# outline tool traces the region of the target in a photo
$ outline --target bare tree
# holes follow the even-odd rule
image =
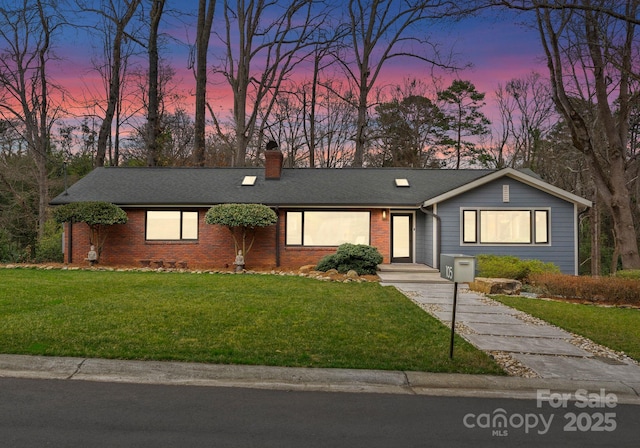
[[[110,64],[107,82],[107,105],[104,113],[104,117],[98,134],[97,147],[97,153],[95,159],[95,166],[104,166],[107,152],[107,145],[111,136],[114,117],[117,112],[121,94],[121,90],[123,59],[123,48],[126,40],[135,38],[134,34],[128,31],[128,27],[140,5],[142,0],[123,0],[122,8],[112,0],[102,2],[99,8],[93,8],[81,3],[82,11],[93,13],[102,18],[105,23],[104,36],[109,48],[104,49],[111,55],[108,59]]]
[[[504,85],[499,85],[495,93],[499,114],[500,124],[493,127],[501,133],[499,139],[492,144],[486,154],[488,159],[486,164],[499,168],[507,166],[518,167],[528,167],[536,171],[543,143],[549,133],[558,119],[553,102],[550,86],[547,79],[542,78],[540,74],[534,72],[522,78],[515,78],[509,81]]]
[[[331,80],[331,75],[327,79],[316,85],[314,90],[312,82],[305,82],[300,85],[287,84],[289,90],[280,92],[277,102],[271,112],[268,137],[279,142],[288,159],[284,162],[291,166],[307,166],[315,168],[346,167],[352,165],[353,155],[351,136],[355,127],[355,110],[350,103],[343,100],[352,96],[341,82]],[[313,130],[311,130],[311,117],[313,117]],[[309,154],[313,149],[313,160]],[[312,166],[310,160],[315,161]]]
[[[206,146],[205,132],[206,118],[207,67],[208,51],[209,43],[216,4],[216,0],[199,0],[197,26],[196,44],[195,48],[196,54],[194,67],[196,80],[195,111],[194,161],[196,165],[202,166],[205,164]]]
[[[313,168],[316,164],[317,138],[317,109],[321,93],[320,88],[327,89],[327,85],[323,86],[324,79],[333,79],[336,73],[331,73],[328,69],[338,62],[336,57],[344,43],[344,38],[348,36],[349,28],[332,22],[337,19],[329,14],[326,18],[326,26],[318,30],[315,44],[309,58],[313,61],[311,73],[313,77],[299,90],[302,95],[304,135],[308,148],[309,166]]]
[[[345,167],[353,165],[353,151],[351,147],[352,137],[356,122],[357,111],[350,99],[356,95],[339,81],[327,80],[322,83],[323,89],[317,101],[316,120],[316,134],[317,166],[323,168]]]
[[[51,129],[56,119],[57,109],[51,105],[50,84],[47,71],[51,55],[51,40],[60,23],[52,6],[41,0],[23,0],[19,2],[11,1],[0,3],[0,47],[2,48],[0,60],[0,111],[5,123],[11,125],[21,136],[34,163],[38,194],[38,237],[42,236],[46,219],[49,194],[47,165],[51,151],[49,143]]]
[[[317,12],[313,2],[306,0],[292,0],[284,2],[262,0],[247,3],[243,0],[232,2],[224,0],[224,34],[217,34],[226,49],[225,60],[216,68],[216,72],[223,75],[233,92],[233,112],[236,149],[233,162],[234,166],[245,166],[248,156],[247,149],[255,136],[253,146],[259,153],[268,123],[268,118],[275,104],[280,88],[291,72],[307,56],[301,52],[312,44],[315,31],[323,23],[319,16],[323,11]],[[259,121],[260,116],[265,117],[267,121]]]
[[[151,120],[142,120],[142,114],[127,118],[127,122],[134,132],[130,132],[121,152],[122,156],[127,163],[144,164],[151,166],[193,165],[193,122],[188,117],[185,100],[186,96],[180,88],[176,76],[176,70],[161,59],[158,64],[158,69],[156,81],[156,100],[155,111],[156,117],[155,144],[151,155],[150,132]],[[132,89],[132,102],[138,104],[141,110],[150,111],[151,106],[151,90],[149,86],[149,73],[147,69],[140,68],[134,71],[127,77],[136,87]],[[174,132],[184,135],[189,134],[189,138],[175,137]],[[183,124],[190,129],[187,133],[179,129]],[[147,119],[151,113],[147,111]]]
[[[464,1],[454,2],[446,2],[426,0],[417,0],[400,2],[391,0],[349,0],[347,20],[350,32],[348,47],[353,57],[341,57],[339,60],[342,64],[349,79],[355,86],[357,93],[356,104],[358,113],[353,166],[363,166],[365,148],[368,140],[367,129],[369,123],[368,110],[370,106],[370,95],[380,75],[382,69],[389,60],[401,57],[409,57],[419,59],[431,64],[441,65],[435,45],[426,38],[419,39],[414,27],[420,24],[424,26],[430,20],[443,20],[448,17],[454,17],[463,13]],[[426,55],[426,47],[435,51]],[[427,36],[427,32],[422,31],[422,36]]]
[[[554,103],[570,128],[573,144],[584,156],[588,162],[598,197],[611,213],[615,237],[615,250],[619,252],[623,269],[640,269],[640,258],[632,211],[627,164],[628,160],[629,124],[631,106],[638,94],[637,84],[633,82],[638,73],[636,65],[637,39],[636,20],[626,19],[637,17],[639,4],[638,0],[616,1],[601,0],[597,1],[583,0],[575,4],[585,5],[585,9],[555,9],[547,5],[561,6],[559,2],[545,2],[545,6],[539,6],[534,2],[537,24],[547,59],[553,92]],[[593,121],[589,115],[592,110],[599,126],[592,125]]]
[[[300,92],[304,95],[305,91],[303,87],[294,88],[297,86],[292,85],[293,91],[281,91],[271,112],[269,123],[268,135],[270,139],[278,142],[280,148],[285,154],[284,165],[290,168],[304,166],[306,165],[309,157],[307,153],[310,149],[306,143],[304,130],[305,124],[305,111],[304,104],[299,96]],[[268,118],[261,115],[260,120],[266,121]]]
[[[506,91],[514,101],[518,115],[517,120],[511,120],[514,140],[514,158],[520,161],[521,165],[536,170],[537,160],[541,143],[552,127],[552,117],[556,116],[551,94],[551,90],[547,80],[543,79],[539,74],[533,73],[526,77],[509,81],[506,86]]]
[[[158,140],[154,166],[187,166],[193,164],[193,147],[194,131],[193,120],[189,113],[178,107],[175,111],[162,113],[159,118],[159,126],[162,130]],[[146,163],[149,157],[147,137],[149,133],[147,127],[149,123],[145,121],[127,141],[122,150],[123,162],[132,165],[141,165]]]

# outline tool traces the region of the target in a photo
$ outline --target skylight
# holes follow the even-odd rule
[[[254,186],[257,178],[257,176],[245,176],[243,179],[243,180],[241,185],[246,186]]]
[[[395,183],[397,187],[409,187],[410,185],[408,179],[404,178],[396,178],[395,181]]]

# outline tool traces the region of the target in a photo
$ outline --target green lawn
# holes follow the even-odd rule
[[[332,283],[294,276],[85,271],[14,269],[0,269],[0,353],[7,353],[133,359],[176,360],[213,363],[377,369],[499,374],[503,371],[485,354],[457,336],[454,361],[448,358],[449,330],[393,288],[373,283]]]
[[[640,361],[640,310],[636,309],[603,307],[555,301],[531,299],[511,296],[493,296],[496,300],[572,332],[583,336],[612,349],[625,352],[629,356]]]

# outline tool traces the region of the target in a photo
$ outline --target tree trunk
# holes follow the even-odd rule
[[[352,166],[357,167],[362,167],[364,163],[364,157],[366,141],[366,131],[368,124],[368,97],[369,89],[365,86],[361,86],[360,88],[358,108],[357,127],[355,141],[355,151]],[[364,82],[366,83],[366,78]]]
[[[314,58],[314,68],[311,89],[311,97],[309,107],[309,131],[307,140],[309,153],[309,168],[315,168],[316,137],[316,115],[317,93],[318,81],[319,83],[320,65],[321,57],[316,54]]]
[[[612,185],[611,205],[612,215],[615,232],[615,247],[619,250],[623,269],[640,269],[640,258],[638,252],[638,245],[631,208],[630,196],[626,182],[625,176],[617,176],[613,173],[611,181]]]
[[[597,195],[607,207],[611,214],[615,238],[615,249],[620,253],[623,269],[640,269],[640,257],[638,253],[638,246],[632,212],[630,194],[626,180],[624,159],[616,155],[617,151],[612,151],[606,171],[596,154],[587,131],[583,121],[575,120],[571,125],[574,146],[587,156],[587,160],[591,169],[592,179],[596,187]]]
[[[236,149],[233,162],[233,166],[241,167],[245,166],[246,160],[247,146],[250,139],[247,123],[247,87],[249,83],[249,68],[250,60],[246,54],[242,53],[238,59],[237,76],[233,85],[234,91],[234,119],[236,135]]]
[[[47,75],[46,71],[51,32],[49,28],[49,24],[44,12],[42,3],[38,1],[38,7],[41,23],[43,30],[43,44],[38,54],[40,63],[38,68],[40,81],[40,104],[39,129],[35,140],[39,142],[34,155],[36,162],[38,177],[39,203],[38,214],[38,241],[44,236],[44,232],[47,215],[47,210],[49,199],[47,160],[49,152],[49,136],[50,132],[49,121],[49,104]]]
[[[159,148],[158,141],[160,132],[159,113],[158,72],[159,59],[158,52],[158,29],[163,11],[165,0],[153,0],[152,7],[150,14],[150,29],[148,47],[149,68],[148,71],[148,81],[149,95],[147,133],[147,166],[153,166],[157,165]]]
[[[197,166],[205,166],[206,143],[205,134],[205,125],[206,119],[205,115],[206,107],[207,75],[207,58],[208,48],[216,1],[214,0],[199,0],[196,45],[196,87],[195,110],[195,117],[194,126],[195,130],[194,141],[194,161]]]

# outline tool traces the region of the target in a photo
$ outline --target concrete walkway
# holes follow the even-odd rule
[[[494,354],[506,354],[531,371],[539,378],[550,379],[599,381],[619,381],[633,386],[640,391],[640,366],[631,359],[604,348],[598,350],[597,344],[579,339],[574,335],[472,291],[459,284],[456,317],[457,333],[479,349]],[[382,285],[393,285],[428,312],[451,327],[454,283],[431,283],[423,277],[423,282],[397,281],[399,273],[395,273],[393,279],[381,274]],[[413,274],[406,277],[413,278]]]

